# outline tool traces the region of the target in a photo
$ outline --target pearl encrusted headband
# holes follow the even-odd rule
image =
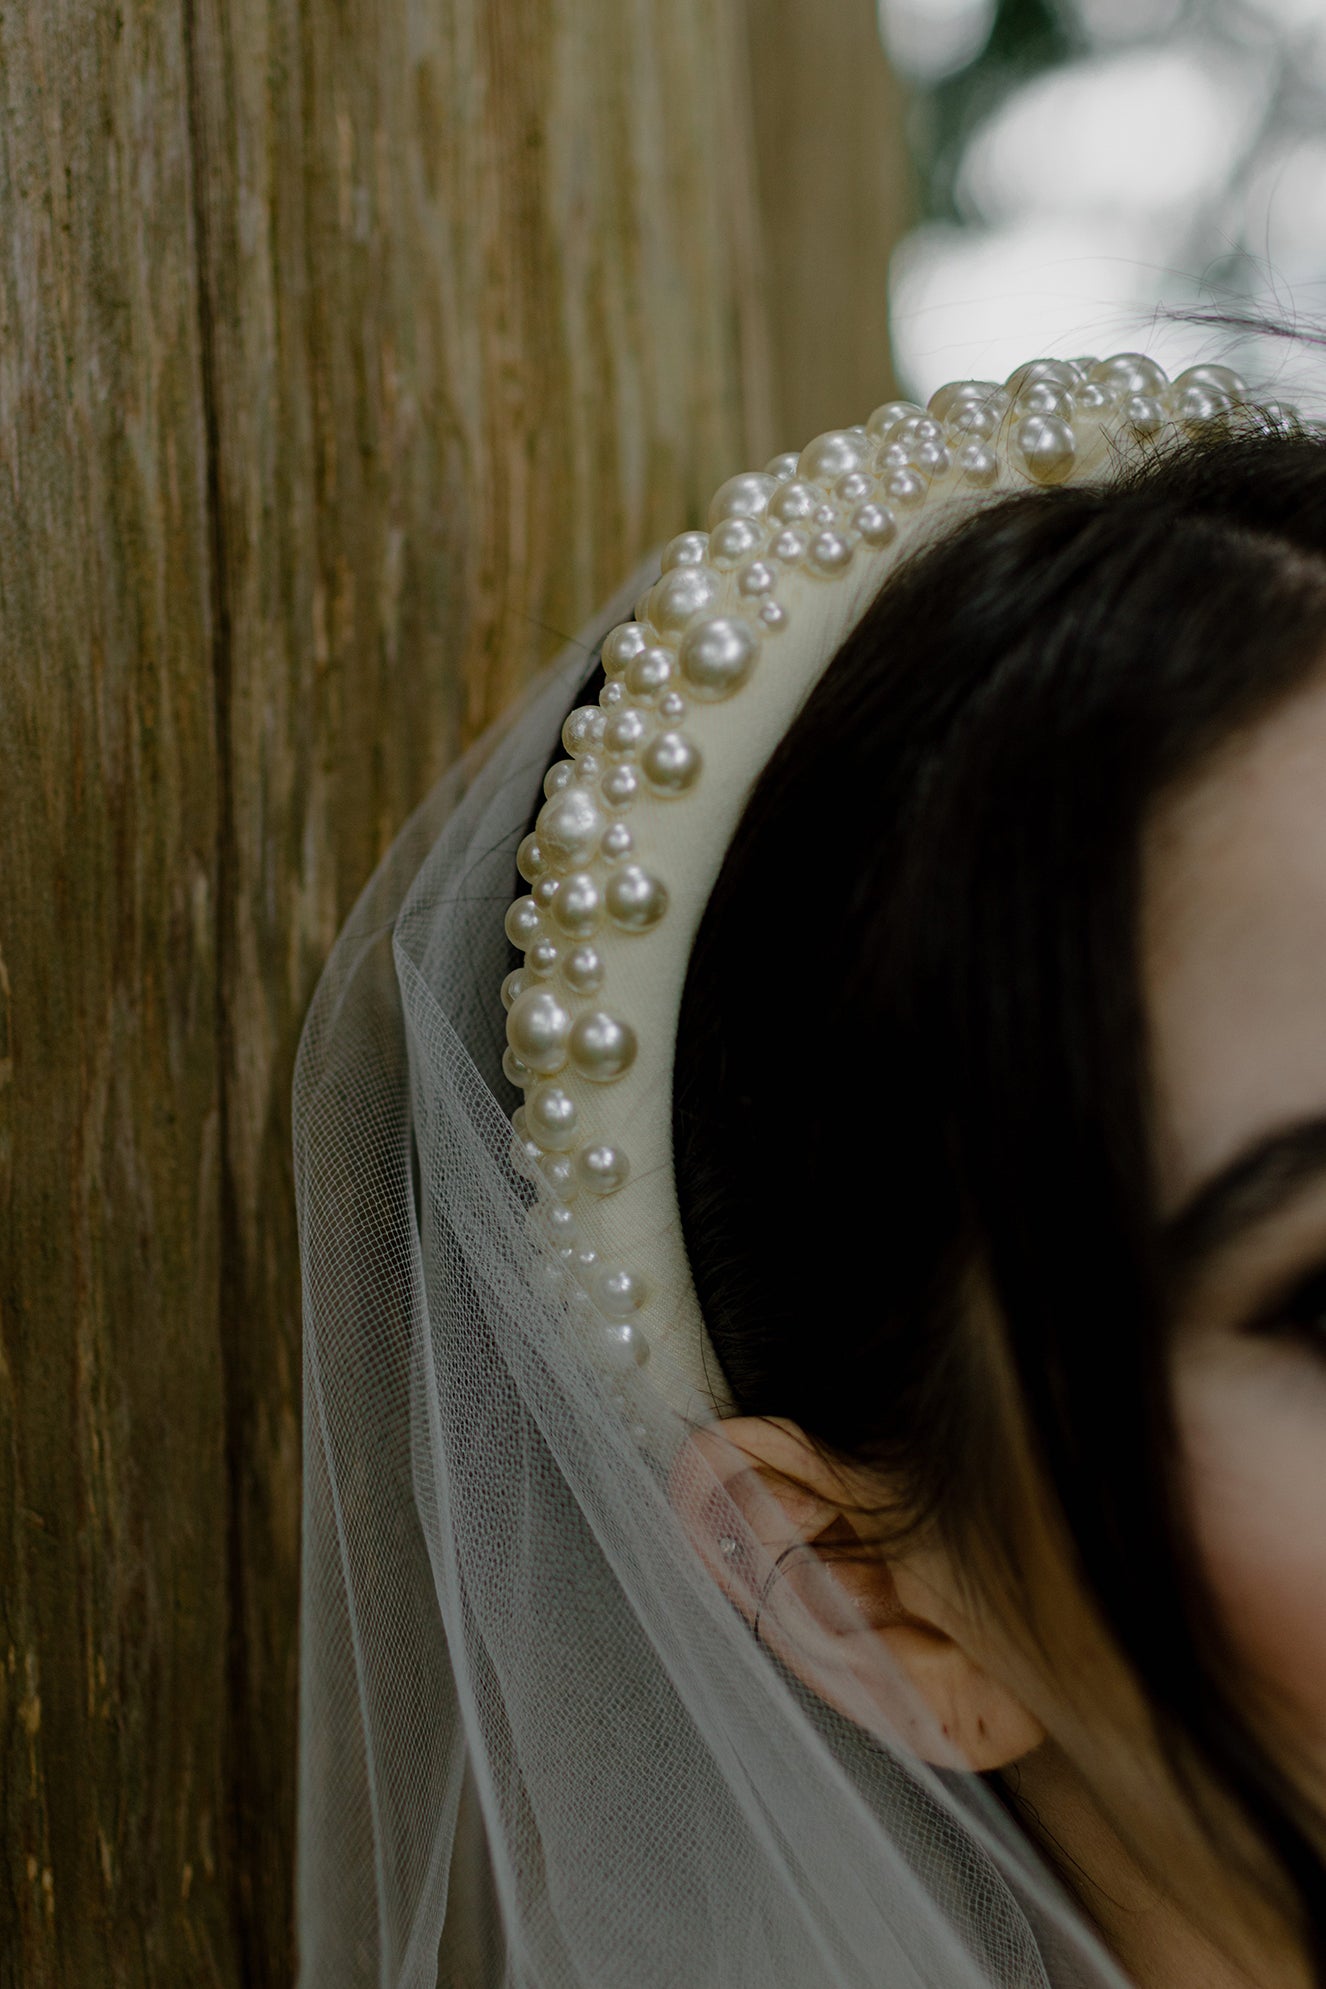
[[[728,1407],[694,1292],[678,1212],[671,1139],[672,1063],[684,982],[696,931],[749,793],[795,713],[902,553],[973,503],[1012,489],[1099,478],[1126,456],[1249,410],[1242,381],[1225,366],[1194,366],[1172,382],[1149,357],[1124,353],[1101,361],[1031,361],[1002,384],[964,381],[942,387],[924,408],[897,400],[877,409],[863,426],[821,435],[801,451],[724,482],[710,506],[708,532],[686,531],[665,549],[662,576],[602,645],[606,682],[597,703],[574,710],[562,730],[567,757],[551,767],[535,829],[518,850],[519,871],[531,888],[508,909],[505,930],[525,962],[504,981],[507,1077],[525,1093],[514,1119],[517,1164],[536,1186],[531,1219],[555,1251],[558,1281],[595,1357],[626,1381],[642,1374],[689,1420],[704,1420]],[[813,996],[811,963],[798,968],[795,941],[751,966],[752,988],[786,1004],[790,1027]],[[786,1088],[790,1139],[796,1131],[798,1064],[794,1055],[769,1081]],[[1254,411],[1262,423],[1287,419],[1273,404]]]

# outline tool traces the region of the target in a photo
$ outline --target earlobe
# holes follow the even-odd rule
[[[706,1568],[775,1655],[827,1703],[894,1744],[901,1742],[935,1765],[983,1772],[1008,1765],[1038,1747],[1045,1730],[974,1654],[967,1624],[938,1552],[910,1548],[891,1557],[867,1539],[860,1508],[869,1505],[797,1427],[784,1419],[734,1418],[695,1433],[672,1471],[672,1500]]]

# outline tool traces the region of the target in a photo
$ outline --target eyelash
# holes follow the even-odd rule
[[[1251,1323],[1250,1331],[1260,1336],[1296,1339],[1326,1357],[1326,1265],[1321,1265],[1296,1284],[1284,1298],[1275,1302],[1270,1308]]]

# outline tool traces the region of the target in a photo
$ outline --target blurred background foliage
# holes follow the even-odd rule
[[[1213,351],[1288,398],[1307,398],[1326,388],[1326,355],[1310,336],[1326,327],[1326,0],[879,0],[880,35],[895,70],[909,87],[908,132],[918,183],[918,216],[894,254],[891,270],[891,335],[901,385],[922,397],[948,377],[1001,377],[1035,350],[1065,357],[1139,346],[1173,370]],[[1256,320],[1272,320],[1304,335],[1287,341],[1255,329]],[[1245,321],[1213,330],[1191,313]]]

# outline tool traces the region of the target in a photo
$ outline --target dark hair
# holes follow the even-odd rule
[[[901,1475],[915,1509],[955,1533],[979,1524],[1016,1559],[1004,1415],[986,1329],[973,1324],[973,1276],[994,1300],[999,1352],[1075,1550],[1079,1578],[1144,1692],[1172,1765],[1196,1762],[1226,1791],[1288,1879],[1318,1971],[1326,1970],[1326,1890],[1309,1817],[1239,1710],[1236,1681],[1184,1524],[1166,1360],[1167,1268],[1153,1184],[1150,1061],[1137,958],[1142,828],[1159,795],[1326,662],[1326,446],[1307,434],[1248,434],[1173,453],[1102,488],[1037,491],[993,505],[894,574],[821,678],[754,789],[702,921],[686,978],[675,1064],[674,1139],[681,1214],[699,1298],[729,1388],[741,1413],[789,1415],[830,1452]]]

